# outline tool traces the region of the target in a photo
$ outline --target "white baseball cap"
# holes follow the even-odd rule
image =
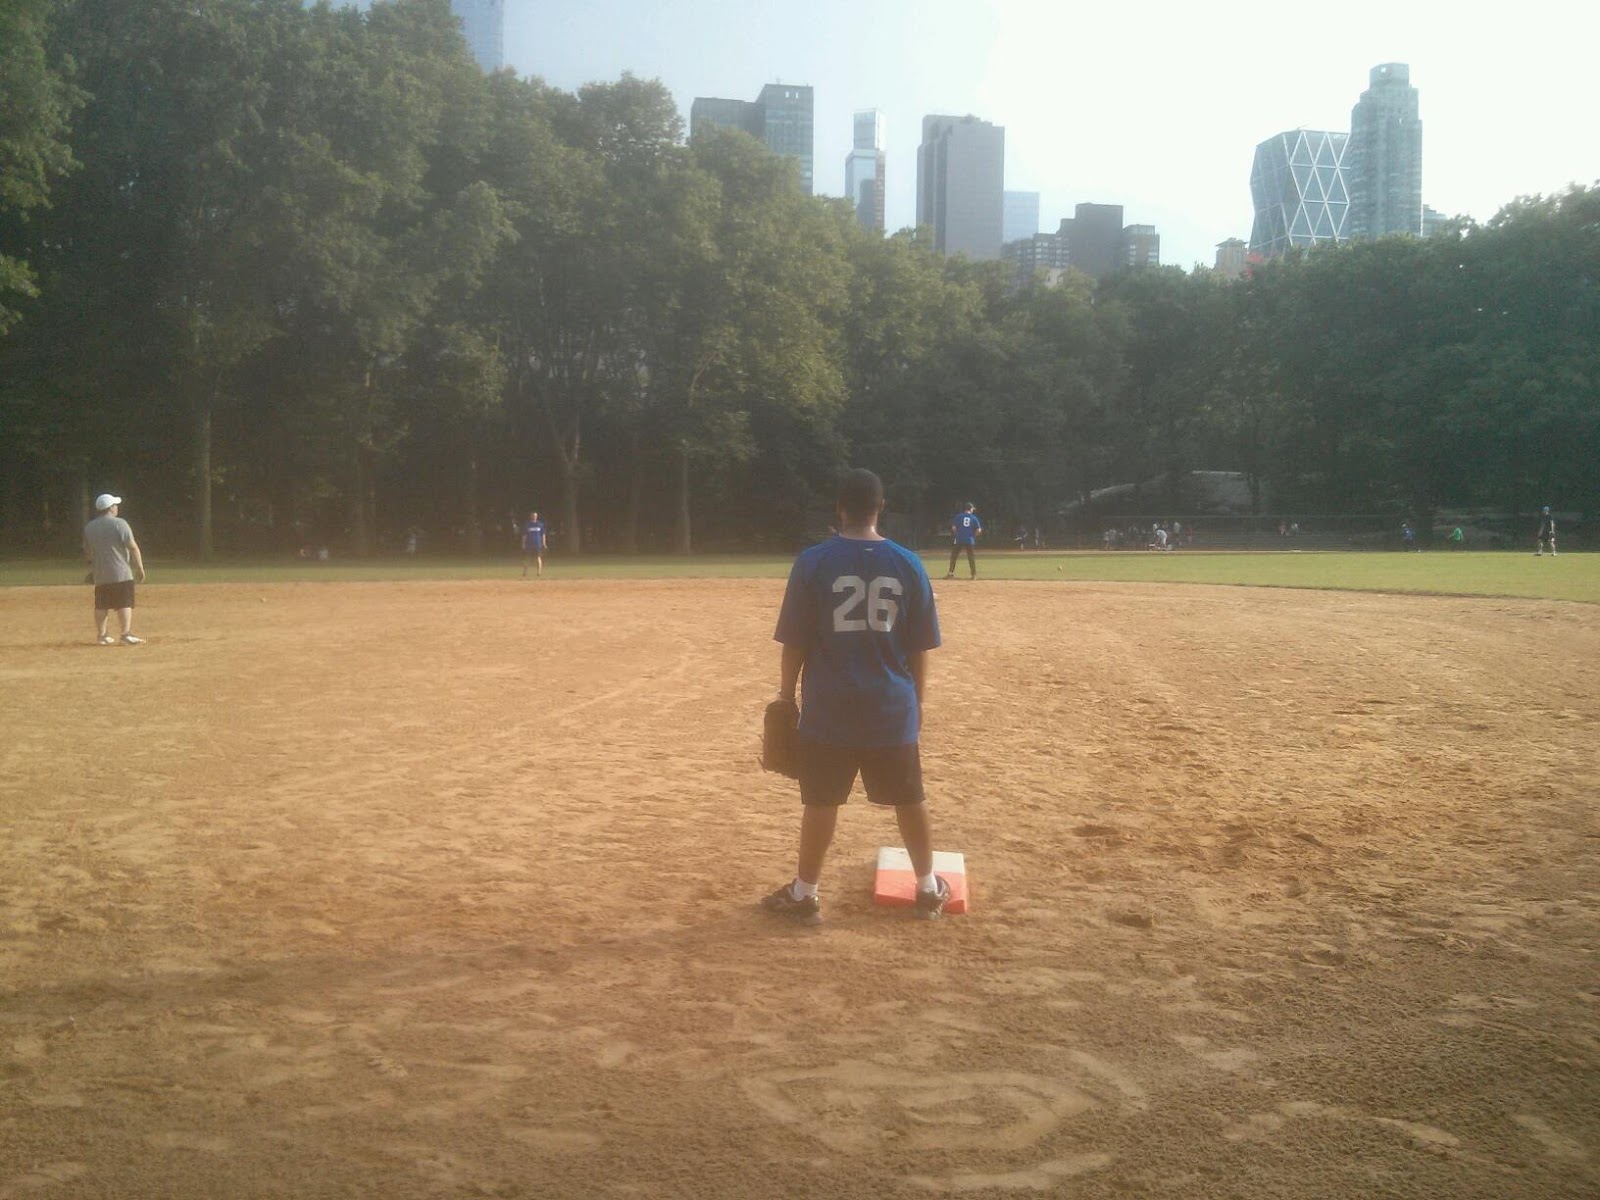
[[[96,511],[104,511],[114,506],[120,505],[123,501],[120,497],[107,493],[99,495],[95,501],[95,507]]]

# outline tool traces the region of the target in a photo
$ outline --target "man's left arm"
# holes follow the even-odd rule
[[[130,534],[128,546],[130,563],[137,573],[137,579],[139,583],[144,583],[146,579],[146,572],[143,564],[141,551],[136,541]]]

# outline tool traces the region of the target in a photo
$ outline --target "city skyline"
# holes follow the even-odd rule
[[[889,130],[886,227],[895,230],[915,221],[915,159],[923,116],[968,113],[1007,128],[1005,189],[1041,192],[1041,228],[1051,229],[1081,202],[1118,204],[1161,230],[1163,262],[1210,265],[1219,241],[1249,236],[1253,213],[1248,181],[1255,149],[1264,139],[1295,128],[1343,130],[1375,64],[1404,61],[1422,92],[1428,131],[1424,201],[1442,212],[1486,220],[1515,197],[1600,178],[1591,132],[1587,48],[1600,34],[1600,15],[1586,7],[1532,0],[1517,10],[1522,19],[1493,26],[1439,21],[1435,13],[1353,0],[1334,27],[1282,42],[1282,53],[1267,53],[1241,30],[1277,27],[1282,5],[1235,1],[1203,10],[1156,2],[1139,26],[1148,32],[1137,56],[1082,56],[1065,72],[1046,54],[1101,30],[1100,44],[1117,44],[1127,30],[1112,15],[1017,0],[878,0],[873,5],[816,0],[801,23],[790,6],[759,0],[582,0],[505,0],[506,65],[565,89],[631,72],[663,79],[686,122],[694,96],[753,96],[768,82],[787,81],[815,88],[815,193],[842,197],[855,110],[879,109]],[[1539,87],[1485,87],[1513,70],[1526,71]]]

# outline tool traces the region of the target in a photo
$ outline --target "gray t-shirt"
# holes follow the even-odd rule
[[[129,524],[118,516],[102,515],[92,520],[85,526],[83,535],[84,545],[92,560],[93,580],[96,585],[131,581],[135,577],[129,563],[129,549],[134,540]]]

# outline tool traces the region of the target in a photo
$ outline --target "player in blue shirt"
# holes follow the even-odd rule
[[[962,512],[952,519],[950,528],[954,540],[946,579],[954,579],[958,556],[964,547],[972,580],[976,578],[975,545],[984,528],[974,510],[975,506],[969,502],[964,505]]]
[[[774,636],[782,646],[779,696],[792,699],[803,671],[799,780],[803,812],[796,879],[762,899],[764,909],[809,925],[821,922],[817,886],[839,813],[860,774],[869,802],[895,807],[898,825],[919,881],[915,913],[923,919],[939,918],[950,895],[949,885],[933,873],[932,835],[924,797],[918,740],[928,652],[941,642],[931,583],[918,556],[878,534],[877,523],[884,504],[881,480],[869,470],[856,469],[844,476],[838,494],[839,534],[801,553],[792,568]]]
[[[536,577],[542,578],[543,555],[546,547],[546,525],[540,519],[537,511],[532,511],[522,530],[523,565],[521,578],[526,579],[530,560],[536,564]]]

